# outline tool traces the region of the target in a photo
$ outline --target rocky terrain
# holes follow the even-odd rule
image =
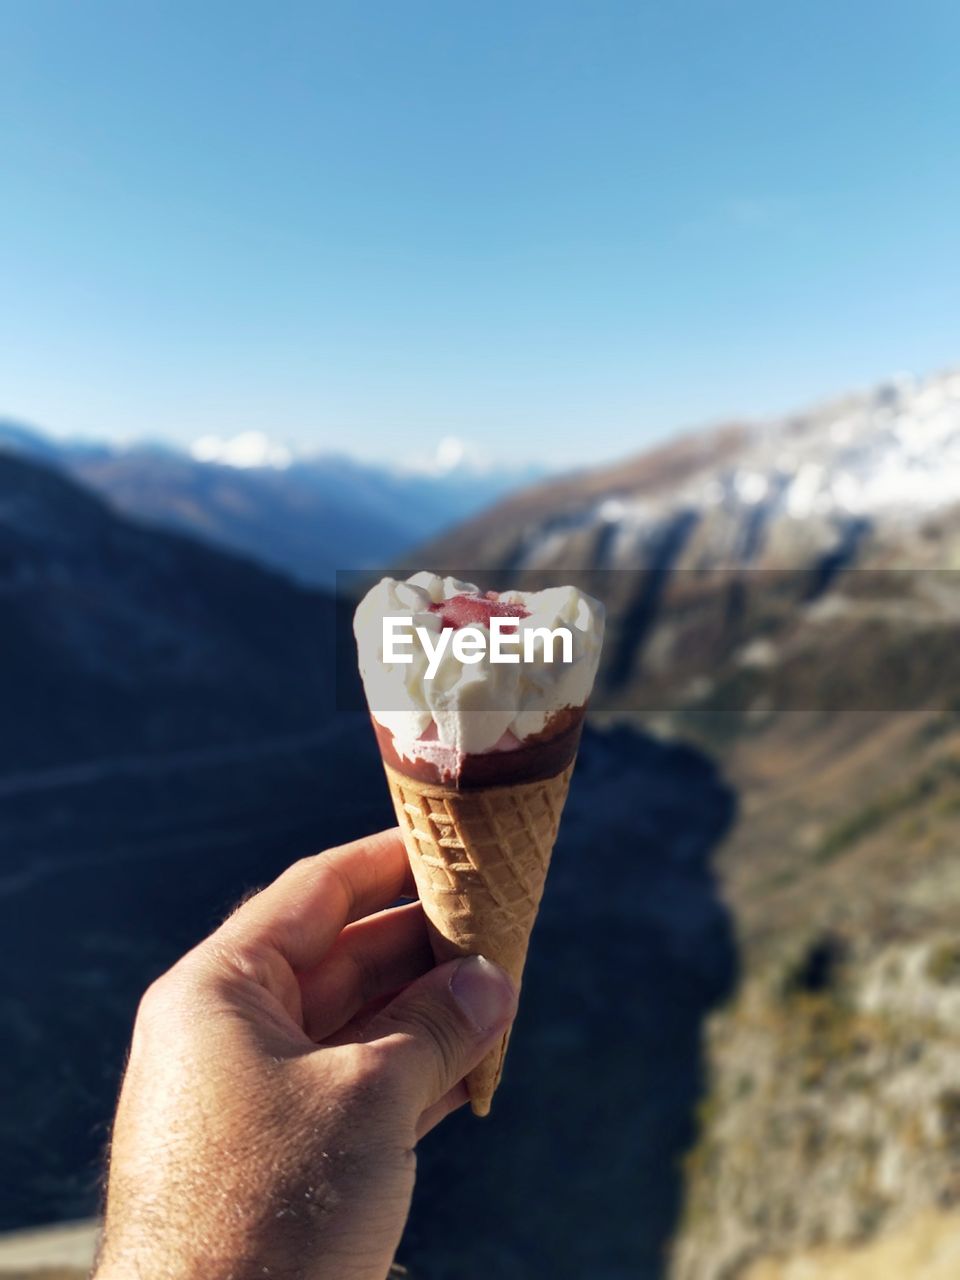
[[[678,1280],[875,1274],[868,1260],[902,1256],[935,1223],[938,1250],[956,1249],[960,1240],[960,1128],[960,933],[960,643],[960,379],[947,375],[918,384],[902,382],[764,427],[733,426],[688,439],[619,466],[520,494],[427,550],[426,561],[491,582],[575,577],[609,603],[610,625],[595,712],[601,721],[647,726],[664,739],[694,741],[718,762],[739,796],[739,818],[716,857],[721,897],[731,914],[739,959],[737,990],[707,1021],[703,1042],[707,1069],[696,1140],[686,1154],[684,1210],[664,1274]]]

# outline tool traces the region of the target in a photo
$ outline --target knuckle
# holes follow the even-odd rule
[[[463,1054],[462,1038],[459,1026],[451,1015],[440,1006],[424,1000],[418,1002],[406,1011],[405,1027],[412,1030],[432,1051],[431,1056],[436,1065],[436,1079],[434,1083],[438,1086],[457,1073]]]
[[[168,1039],[179,1018],[178,1003],[167,973],[153,982],[143,993],[138,1004],[133,1030],[131,1050],[137,1053],[154,1046],[162,1046]]]
[[[169,974],[164,974],[152,982],[142,994],[138,1007],[136,1020],[138,1024],[148,1026],[156,1022],[169,1011],[171,1000]]]
[[[304,856],[296,861],[283,873],[282,880],[291,886],[310,886],[312,890],[320,889],[324,895],[341,894],[348,903],[352,902],[352,891],[349,880],[345,875],[336,858],[331,856],[331,851],[327,850]]]
[[[394,1106],[396,1098],[388,1062],[375,1045],[355,1043],[338,1046],[334,1051],[337,1066],[335,1092],[343,1111],[351,1117],[375,1117]]]
[[[184,956],[172,967],[151,982],[141,996],[138,1006],[136,1018],[136,1026],[147,1029],[154,1026],[168,1026],[174,1020],[180,1018],[183,1010],[190,1004],[192,994],[198,986],[198,972],[199,962],[195,951]]]
[[[297,877],[312,873],[318,869],[323,863],[325,853],[319,852],[300,857],[289,868],[287,874]]]
[[[303,856],[289,864],[272,884],[262,886],[245,897],[239,905],[238,910],[252,902],[257,910],[257,900],[264,894],[274,890],[279,886],[284,889],[295,890],[300,888],[317,874],[323,863],[323,853],[317,853]]]
[[[341,1069],[344,1082],[352,1092],[375,1096],[384,1075],[383,1064],[374,1044],[352,1043],[338,1047],[337,1052],[341,1062]]]

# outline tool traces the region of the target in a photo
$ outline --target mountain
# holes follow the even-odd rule
[[[663,1273],[673,1280],[714,1280],[815,1271],[819,1259],[845,1258],[852,1274],[866,1274],[889,1240],[921,1240],[930,1217],[960,1203],[960,960],[956,931],[960,902],[956,857],[960,830],[960,376],[947,374],[914,383],[905,379],[761,426],[735,424],[683,439],[616,466],[545,483],[508,499],[418,552],[415,563],[481,575],[484,585],[577,581],[606,600],[610,625],[594,705],[595,721],[652,729],[661,740],[693,742],[708,753],[738,794],[738,820],[715,857],[720,899],[731,913],[739,967],[736,990],[706,1022],[698,1134],[686,1155],[682,1221]],[[955,1221],[949,1247],[960,1248]]]
[[[4,1048],[0,1068],[0,1229],[91,1214],[99,1202],[98,1176],[133,1013],[143,988],[248,893],[300,856],[394,823],[369,719],[337,708],[331,687],[334,656],[354,667],[349,614],[324,595],[194,540],[130,522],[58,471],[10,455],[0,459],[0,988]],[[521,1018],[490,1122],[460,1114],[421,1145],[417,1195],[400,1257],[418,1280],[465,1274],[524,1280],[532,1274],[568,1277],[625,1273],[654,1280],[682,1209],[680,1159],[693,1140],[703,1077],[701,1041],[705,1018],[732,990],[738,962],[728,914],[717,894],[712,859],[737,810],[735,793],[700,751],[621,727],[586,732],[531,952]],[[564,1143],[549,1135],[562,1115]],[[465,1222],[464,1200],[481,1207]]]
[[[763,424],[735,423],[675,440],[653,451],[583,474],[550,480],[511,497],[444,536],[437,549],[464,563],[479,543],[486,559],[515,568],[549,567],[561,555],[593,568],[632,568],[669,548],[671,564],[796,567],[807,551],[822,545],[825,553],[847,550],[874,525],[910,529],[927,514],[960,502],[960,373],[953,372],[922,380],[902,377],[871,390]]]
[[[762,427],[734,424],[618,465],[533,487],[433,544],[415,560],[521,586],[561,573],[602,594],[610,610],[605,662],[531,952],[522,1012],[491,1122],[458,1116],[423,1143],[417,1198],[400,1257],[415,1278],[619,1275],[645,1280],[754,1280],[834,1265],[869,1275],[930,1239],[955,1248],[960,1060],[960,878],[960,676],[957,641],[960,516],[952,503],[957,384],[947,376],[910,386],[905,381]],[[0,704],[18,709],[0,721],[0,1011],[11,1044],[0,1065],[0,1176],[6,1225],[87,1213],[131,1015],[140,989],[244,893],[300,854],[392,821],[365,717],[334,709],[317,657],[351,655],[345,609],[242,560],[122,518],[61,475],[9,458],[0,480],[0,634],[16,638]],[[479,1205],[476,1230],[464,1221],[463,1202]]]
[[[0,1069],[0,1225],[11,1226],[89,1213],[96,1204],[96,1173],[134,1008],[145,983],[206,929],[248,888],[272,876],[294,856],[387,820],[388,807],[370,787],[348,800],[329,764],[357,722],[335,715],[331,664],[340,617],[333,601],[241,559],[183,537],[129,523],[60,472],[6,454],[0,457],[0,1009],[6,1045]],[[361,734],[350,753],[359,777],[372,776],[378,761]]]
[[[538,474],[531,467],[499,468],[480,465],[450,446],[433,469],[399,469],[362,463],[343,456],[296,456],[252,432],[231,441],[200,440],[192,453],[150,444],[116,446],[87,442],[54,440],[13,422],[0,422],[0,450],[57,466],[108,500],[119,512],[165,528],[187,533],[253,558],[304,583],[333,588],[337,570],[376,566],[473,512]]]
[[[0,737],[0,767],[52,766],[114,750],[149,754],[192,746],[196,741],[228,744],[260,734],[298,733],[313,729],[332,709],[333,687],[328,665],[333,652],[336,609],[331,599],[297,587],[237,557],[214,551],[185,538],[120,520],[98,499],[52,470],[0,453],[0,598],[3,614],[3,661],[0,665],[0,698],[7,724],[18,728]]]

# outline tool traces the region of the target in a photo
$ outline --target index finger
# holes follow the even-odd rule
[[[269,948],[282,956],[294,971],[302,971],[318,965],[346,924],[389,905],[408,890],[411,883],[408,860],[398,828],[393,828],[296,862],[273,883],[242,905],[218,932],[221,941],[228,941],[238,950]]]

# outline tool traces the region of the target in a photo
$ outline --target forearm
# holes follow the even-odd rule
[[[260,1280],[266,1276],[288,1280],[384,1280],[394,1256],[413,1192],[415,1165],[413,1153],[382,1130],[379,1143],[366,1144],[342,1130],[328,1112],[324,1148],[318,1151],[314,1131],[297,1113],[296,1095],[287,1097],[289,1119],[284,1134],[269,1130],[252,1142],[249,1122],[239,1125],[230,1151],[219,1149],[210,1136],[191,1150],[174,1141],[167,1145],[161,1159],[148,1165],[126,1152],[109,1180],[104,1236],[94,1280]]]

